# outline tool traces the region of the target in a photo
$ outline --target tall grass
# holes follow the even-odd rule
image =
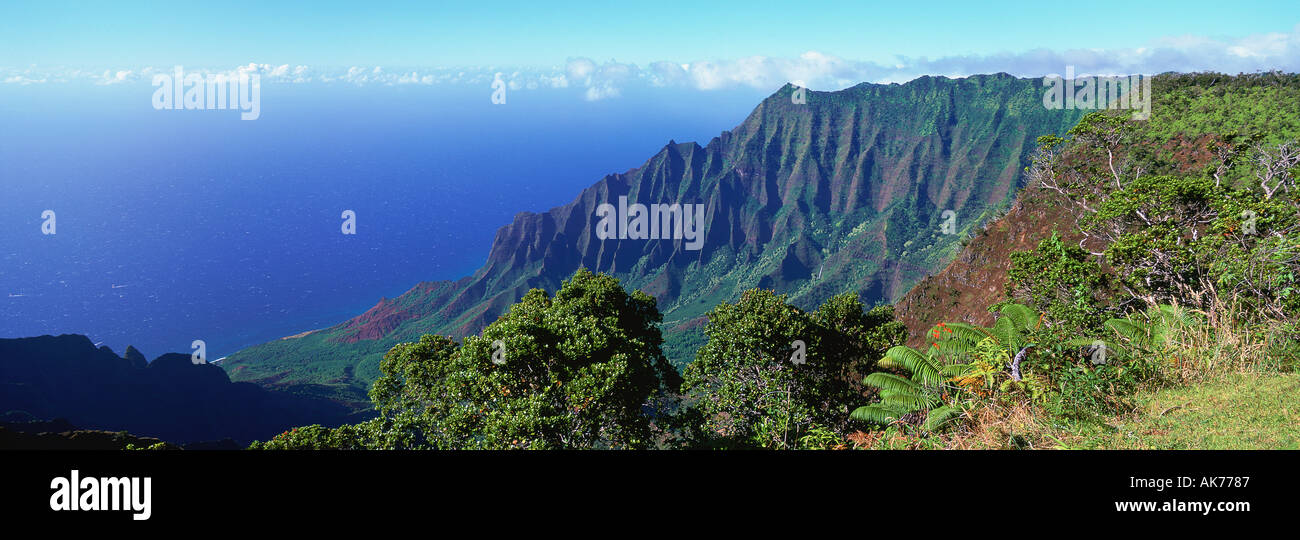
[[[1162,367],[1161,379],[1174,384],[1194,384],[1216,379],[1228,374],[1243,373],[1273,373],[1296,370],[1300,345],[1296,339],[1295,323],[1258,317],[1255,313],[1244,312],[1241,302],[1215,298],[1207,311],[1193,310],[1202,317],[1184,319],[1174,323],[1168,336],[1168,346],[1173,353],[1170,362]]]

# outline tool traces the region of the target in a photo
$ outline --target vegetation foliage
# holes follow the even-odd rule
[[[1071,219],[1029,251],[1010,255],[1006,300],[989,308],[997,317],[988,328],[957,320],[937,323],[920,350],[904,345],[906,333],[887,305],[867,310],[855,293],[830,297],[814,311],[804,311],[770,290],[754,289],[708,310],[699,348],[681,376],[664,360],[655,300],[641,292],[626,293],[615,278],[580,270],[553,295],[534,289],[481,334],[459,342],[435,334],[391,348],[380,365],[382,373],[369,393],[380,416],[368,422],[331,429],[314,426],[290,431],[255,448],[743,448],[798,449],[858,448],[1087,447],[1137,417],[1152,397],[1194,384],[1270,377],[1293,387],[1300,350],[1300,99],[1300,77],[1276,74],[1242,75],[1193,74],[1158,77],[1152,119],[1142,123],[1117,110],[1089,113],[1063,137],[1041,136],[1021,196],[1047,197],[1071,209]],[[1295,422],[1269,438],[1295,445]]]

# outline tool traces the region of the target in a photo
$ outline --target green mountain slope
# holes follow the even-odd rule
[[[1140,140],[1154,148],[1146,166],[1147,174],[1208,175],[1206,167],[1215,161],[1208,145],[1232,134],[1259,134],[1262,142],[1275,143],[1300,138],[1300,76],[1268,73],[1231,76],[1214,73],[1162,74],[1153,79],[1152,117],[1140,124]],[[1031,250],[1057,229],[1071,245],[1082,239],[1071,204],[1052,191],[1027,185],[1006,215],[984,226],[947,267],[920,282],[898,300],[896,316],[910,328],[913,345],[920,345],[927,329],[939,321],[960,321],[983,325],[991,325],[996,317],[987,308],[1006,299],[1007,272],[1011,265],[1010,253]],[[1225,172],[1225,181],[1251,181],[1244,166]]]
[[[1021,184],[1021,172],[1039,135],[1065,132],[1085,111],[1044,109],[1041,81],[999,74],[957,79],[925,77],[900,85],[863,84],[836,92],[806,92],[806,103],[797,103],[799,89],[787,85],[762,102],[742,124],[703,145],[671,142],[638,168],[601,179],[568,204],[542,213],[522,213],[498,231],[485,266],[456,282],[425,282],[394,299],[385,299],[364,314],[330,328],[245,349],[222,362],[232,378],[363,404],[365,390],[378,374],[378,359],[395,343],[414,340],[425,332],[459,337],[477,332],[533,287],[552,290],[580,267],[611,274],[657,298],[665,319],[666,353],[679,366],[689,360],[702,340],[702,316],[721,301],[735,300],[744,289],[762,287],[789,294],[793,304],[810,309],[832,295],[855,290],[868,305],[891,302],[951,260],[964,236],[1006,204]],[[703,240],[696,250],[682,240],[600,240],[596,233],[600,204],[618,204],[620,196],[635,204],[704,204]]]

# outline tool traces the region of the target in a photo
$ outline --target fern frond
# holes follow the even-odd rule
[[[896,393],[892,393],[888,395],[882,395],[882,399],[881,404],[895,407],[899,410],[906,412],[911,412],[917,410],[931,408],[940,404],[938,399],[933,397],[919,394]]]
[[[1005,348],[1018,349],[1021,343],[1020,333],[1017,329],[1016,324],[1010,317],[1001,317],[995,323],[991,330],[992,335],[999,345]]]
[[[1151,327],[1147,324],[1137,321],[1129,319],[1110,319],[1103,324],[1135,345],[1140,348],[1149,348],[1152,342],[1152,338]]]
[[[863,380],[863,384],[886,391],[898,393],[915,394],[922,391],[921,387],[911,380],[889,373],[878,372],[867,375]]]
[[[921,427],[928,431],[934,431],[942,427],[949,422],[961,416],[964,412],[961,408],[950,405],[944,405],[930,411],[925,421]]]
[[[875,404],[856,408],[850,415],[851,418],[856,420],[879,424],[888,424],[902,417],[906,412],[890,406],[881,404]]]
[[[1040,316],[1036,311],[1024,305],[1012,303],[1001,307],[1000,312],[1004,317],[1009,318],[1020,332],[1030,332],[1038,325]]]
[[[981,327],[964,323],[949,323],[945,326],[952,331],[947,341],[963,341],[976,343],[983,339],[992,335],[988,329]]]
[[[971,369],[971,364],[963,363],[951,364],[943,366],[940,371],[943,375],[950,378],[959,376],[965,373]]]
[[[963,339],[951,339],[937,342],[939,347],[931,347],[934,355],[946,358],[950,361],[954,359],[961,359],[967,356],[976,348],[978,341],[970,341]]]
[[[937,385],[942,380],[936,365],[930,359],[909,347],[900,345],[890,348],[886,353],[886,358],[898,364],[912,374],[912,379],[924,385]]]

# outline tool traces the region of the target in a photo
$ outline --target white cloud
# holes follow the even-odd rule
[[[596,69],[596,64],[590,58],[569,58],[566,63],[566,74],[568,78],[575,80],[582,80],[588,78]]]
[[[7,84],[18,84],[23,85],[47,83],[47,78],[31,78],[21,75],[12,75],[4,78],[3,82]]]
[[[619,97],[621,94],[621,89],[608,82],[603,82],[599,84],[587,87],[583,97],[588,101],[596,101],[609,98]]]
[[[564,88],[571,84],[585,88],[583,95],[586,100],[595,101],[620,96],[623,86],[646,79],[648,74],[633,64],[627,64],[611,61],[599,64],[589,58],[579,57],[567,59],[562,82],[553,77],[545,79],[554,87]],[[649,80],[653,83],[654,80],[652,76]]]
[[[551,88],[567,88],[569,85],[568,78],[564,75],[556,75],[552,76],[542,75],[538,77],[538,82],[541,86],[545,86]]]
[[[612,60],[601,63],[587,57],[571,57],[560,67],[509,70],[497,67],[455,68],[356,66],[345,68],[319,69],[303,65],[250,63],[227,69],[185,68],[186,72],[237,77],[241,74],[258,74],[263,83],[339,83],[359,85],[452,84],[489,87],[495,73],[501,72],[510,90],[555,89],[575,88],[584,99],[593,101],[618,97],[631,85],[707,90],[745,87],[772,90],[787,82],[797,81],[814,90],[835,90],[863,82],[905,82],[922,75],[966,76],[979,73],[1007,72],[1021,77],[1038,77],[1062,72],[1068,64],[1075,67],[1075,73],[1098,75],[1188,71],[1251,72],[1265,70],[1300,71],[1300,23],[1289,32],[1260,33],[1234,39],[1221,39],[1190,35],[1162,37],[1132,48],[1054,50],[1040,49],[1019,52],[932,58],[898,56],[895,61],[880,63],[851,60],[820,51],[809,51],[793,58],[754,56],[726,60],[658,61],[642,67]],[[174,66],[155,66],[109,69],[99,72],[64,69],[0,68],[0,82],[7,84],[33,84],[84,81],[105,85],[148,81],[157,73],[172,74]]]
[[[1075,66],[1076,73],[1093,75],[1203,71],[1234,73],[1276,70],[1300,72],[1300,27],[1299,23],[1291,32],[1256,34],[1236,39],[1222,40],[1199,36],[1174,36],[1157,39],[1142,47],[1105,49],[1094,48],[1059,51],[1038,49],[1023,52],[943,57],[935,59],[899,56],[897,61],[885,64],[845,59],[819,51],[807,51],[795,59],[754,56],[730,60],[701,60],[688,63],[653,62],[643,72],[635,66],[614,63],[598,64],[586,58],[571,59],[565,68],[570,79],[580,78],[588,97],[611,97],[617,94],[605,90],[623,87],[632,79],[641,79],[656,87],[679,86],[703,91],[740,87],[774,89],[787,82],[800,81],[807,87],[820,90],[835,90],[866,81],[884,83],[908,81],[922,75],[967,76],[975,74],[1005,72],[1024,77],[1038,77],[1062,72],[1067,65]],[[624,76],[609,77],[616,72]]]
[[[650,64],[649,69],[650,82],[655,86],[673,86],[682,84],[686,81],[689,64],[679,64],[665,61],[655,62]]]
[[[110,70],[105,70],[96,84],[105,85],[116,84],[126,82],[134,79],[132,70],[120,70],[113,72]]]

